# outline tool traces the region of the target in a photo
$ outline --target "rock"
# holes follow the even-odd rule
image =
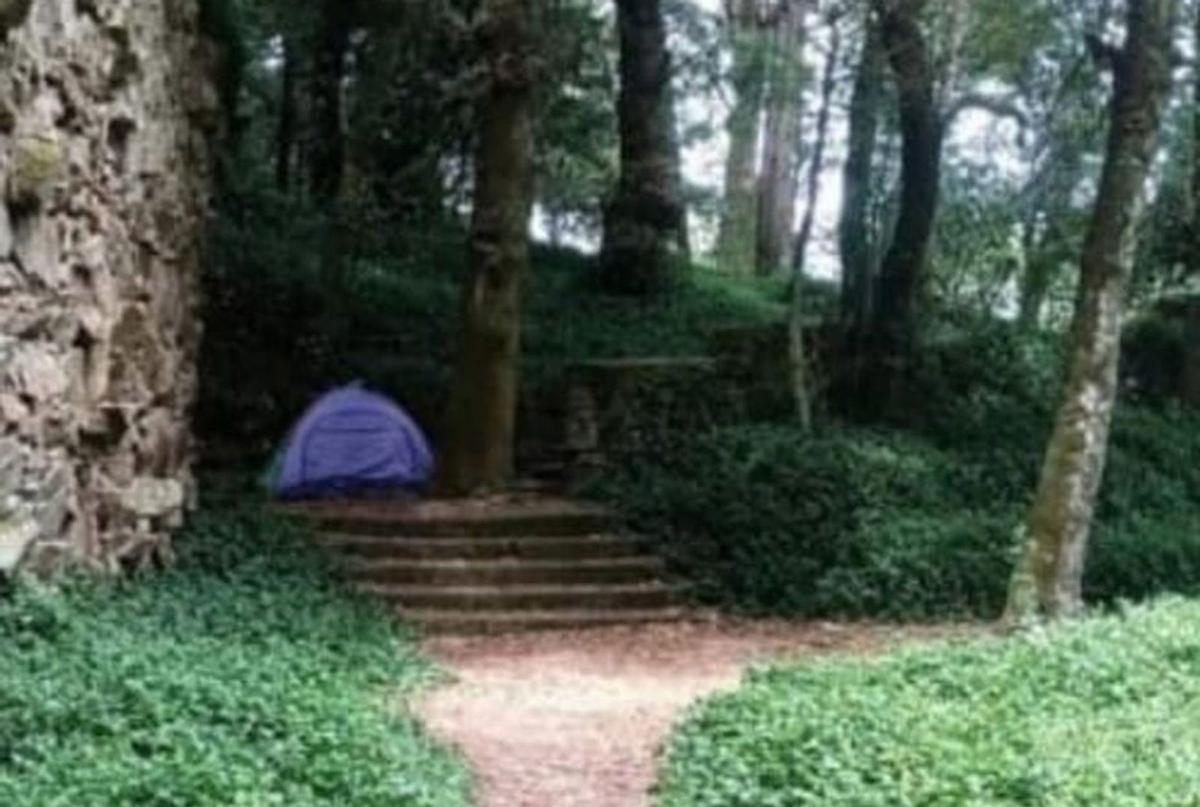
[[[101,569],[115,569],[169,556],[170,531],[180,523],[191,481],[187,446],[200,329],[196,321],[200,253],[210,184],[212,125],[221,119],[212,81],[212,49],[199,37],[199,1],[152,3],[137,0],[0,0],[0,469],[0,522],[10,536],[37,528],[25,565],[40,572],[77,559]]]
[[[11,218],[7,205],[0,203],[0,262],[11,256],[14,245],[14,237]]]
[[[43,134],[18,137],[13,144],[10,159],[7,190],[7,198],[10,205],[21,210],[37,209],[43,202],[49,191],[64,175],[66,163],[66,154],[63,146],[55,135]]]
[[[185,500],[183,484],[175,480],[141,477],[134,480],[131,486],[121,494],[120,503],[124,509],[140,518],[153,518],[166,517],[183,509]]]
[[[8,577],[15,571],[19,563],[23,560],[39,533],[36,522],[27,519],[21,520],[0,518],[0,577]]]

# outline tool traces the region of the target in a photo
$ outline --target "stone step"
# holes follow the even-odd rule
[[[368,583],[356,586],[362,593],[377,597],[403,609],[461,611],[568,610],[645,610],[669,607],[676,599],[677,590],[672,586],[658,582],[632,585],[525,585],[501,586],[427,586]]]
[[[462,611],[401,609],[400,617],[432,634],[457,634],[490,635],[538,630],[571,630],[629,625],[675,622],[686,619],[686,612],[679,608],[668,607],[640,610],[565,610]]]
[[[582,585],[647,583],[658,580],[666,572],[661,559],[651,557],[581,560],[537,560],[517,559],[481,560],[364,560],[354,563],[349,570],[350,580],[359,583],[384,584],[402,584],[418,586],[481,587],[527,585]]]
[[[385,538],[336,534],[322,537],[322,541],[326,546],[355,558],[371,558],[401,560],[476,560],[510,558],[538,560],[554,560],[620,558],[639,555],[643,545],[636,539],[605,534],[571,537],[528,537],[510,538],[496,537],[487,539],[440,537],[403,537]]]
[[[579,536],[608,531],[616,525],[613,515],[602,508],[561,499],[530,494],[503,500],[406,502],[394,501],[339,502],[293,504],[280,508],[284,513],[307,518],[320,532],[381,537],[452,537],[475,538],[498,537]]]

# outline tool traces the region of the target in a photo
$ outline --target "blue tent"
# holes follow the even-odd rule
[[[310,407],[293,429],[277,460],[270,479],[271,492],[282,498],[317,498],[391,489],[410,490],[421,487],[431,478],[434,464],[428,442],[420,429],[404,410],[385,397],[353,385],[329,392]]]

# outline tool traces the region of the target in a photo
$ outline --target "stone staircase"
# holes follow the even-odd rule
[[[356,588],[386,601],[404,618],[436,633],[493,633],[538,629],[570,629],[678,620],[677,587],[668,582],[662,561],[648,552],[639,540],[615,533],[616,522],[609,511],[565,499],[535,494],[519,494],[482,500],[402,502],[390,501],[327,503],[288,506],[287,511],[313,520],[325,544],[348,556],[350,577]]]

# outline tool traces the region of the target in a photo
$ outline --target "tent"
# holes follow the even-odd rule
[[[432,477],[434,463],[427,439],[409,415],[391,400],[356,384],[329,392],[312,405],[296,424],[276,457],[267,479],[272,493],[281,498],[321,498],[373,491],[418,489]]]

